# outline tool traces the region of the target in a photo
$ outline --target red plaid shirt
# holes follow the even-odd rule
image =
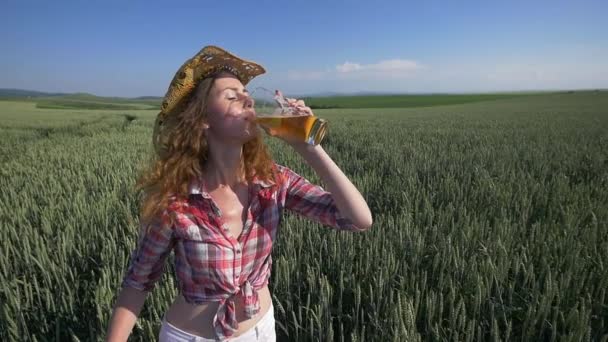
[[[257,291],[269,283],[272,261],[271,254],[273,242],[276,238],[283,209],[288,209],[312,220],[339,230],[360,231],[352,222],[340,214],[330,193],[315,185],[286,167],[276,164],[281,183],[277,186],[255,179],[250,186],[250,205],[247,211],[247,218],[240,236],[236,239],[226,232],[221,211],[209,194],[204,183],[196,182],[191,183],[187,201],[172,201],[170,205],[156,221],[145,227],[141,226],[137,245],[132,254],[122,285],[150,292],[164,271],[165,260],[173,249],[175,255],[175,268],[179,291],[189,303],[221,302],[213,321],[216,336],[221,339],[232,336],[239,326],[236,318],[234,296],[240,293],[245,297],[245,315],[251,319],[260,309]]]

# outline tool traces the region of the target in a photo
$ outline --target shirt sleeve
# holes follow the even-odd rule
[[[128,267],[123,279],[121,286],[124,287],[128,286],[139,290],[148,292],[151,291],[164,272],[165,268],[165,261],[173,248],[175,241],[169,215],[166,209],[160,216],[147,223],[140,222],[140,227],[137,245],[131,254]]]
[[[347,218],[341,215],[330,192],[326,191],[320,186],[312,183],[285,166],[278,166],[286,189],[285,208],[298,214],[314,221],[338,230],[357,231],[362,231],[354,223]]]

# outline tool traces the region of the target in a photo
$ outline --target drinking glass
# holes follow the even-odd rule
[[[293,140],[305,142],[311,145],[317,145],[322,141],[326,134],[327,130],[327,121],[313,115],[297,113],[294,107],[289,105],[288,101],[279,90],[272,91],[263,87],[257,87],[250,93],[255,102],[256,118],[255,120],[257,124],[264,127],[270,135],[289,138]]]

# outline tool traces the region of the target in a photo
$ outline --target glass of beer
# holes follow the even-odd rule
[[[327,121],[313,115],[303,114],[298,114],[293,106],[290,105],[288,101],[279,90],[271,91],[263,87],[257,87],[251,93],[251,97],[255,100],[256,120],[257,124],[264,127],[270,135],[275,136],[286,137],[307,143],[311,145],[318,145],[323,139],[327,131]]]

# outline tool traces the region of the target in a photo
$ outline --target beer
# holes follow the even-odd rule
[[[255,120],[258,124],[265,127],[270,135],[294,139],[313,145],[318,145],[325,136],[327,128],[327,122],[324,120],[311,115],[272,115],[268,116],[258,116]]]
[[[271,91],[263,87],[258,87],[251,93],[251,97],[255,99],[255,105],[257,116],[255,121],[266,130],[268,134],[286,139],[287,140],[304,142],[311,145],[318,145],[325,136],[327,128],[327,122],[313,115],[301,115],[295,105],[295,99],[289,99],[284,97],[280,90]]]

